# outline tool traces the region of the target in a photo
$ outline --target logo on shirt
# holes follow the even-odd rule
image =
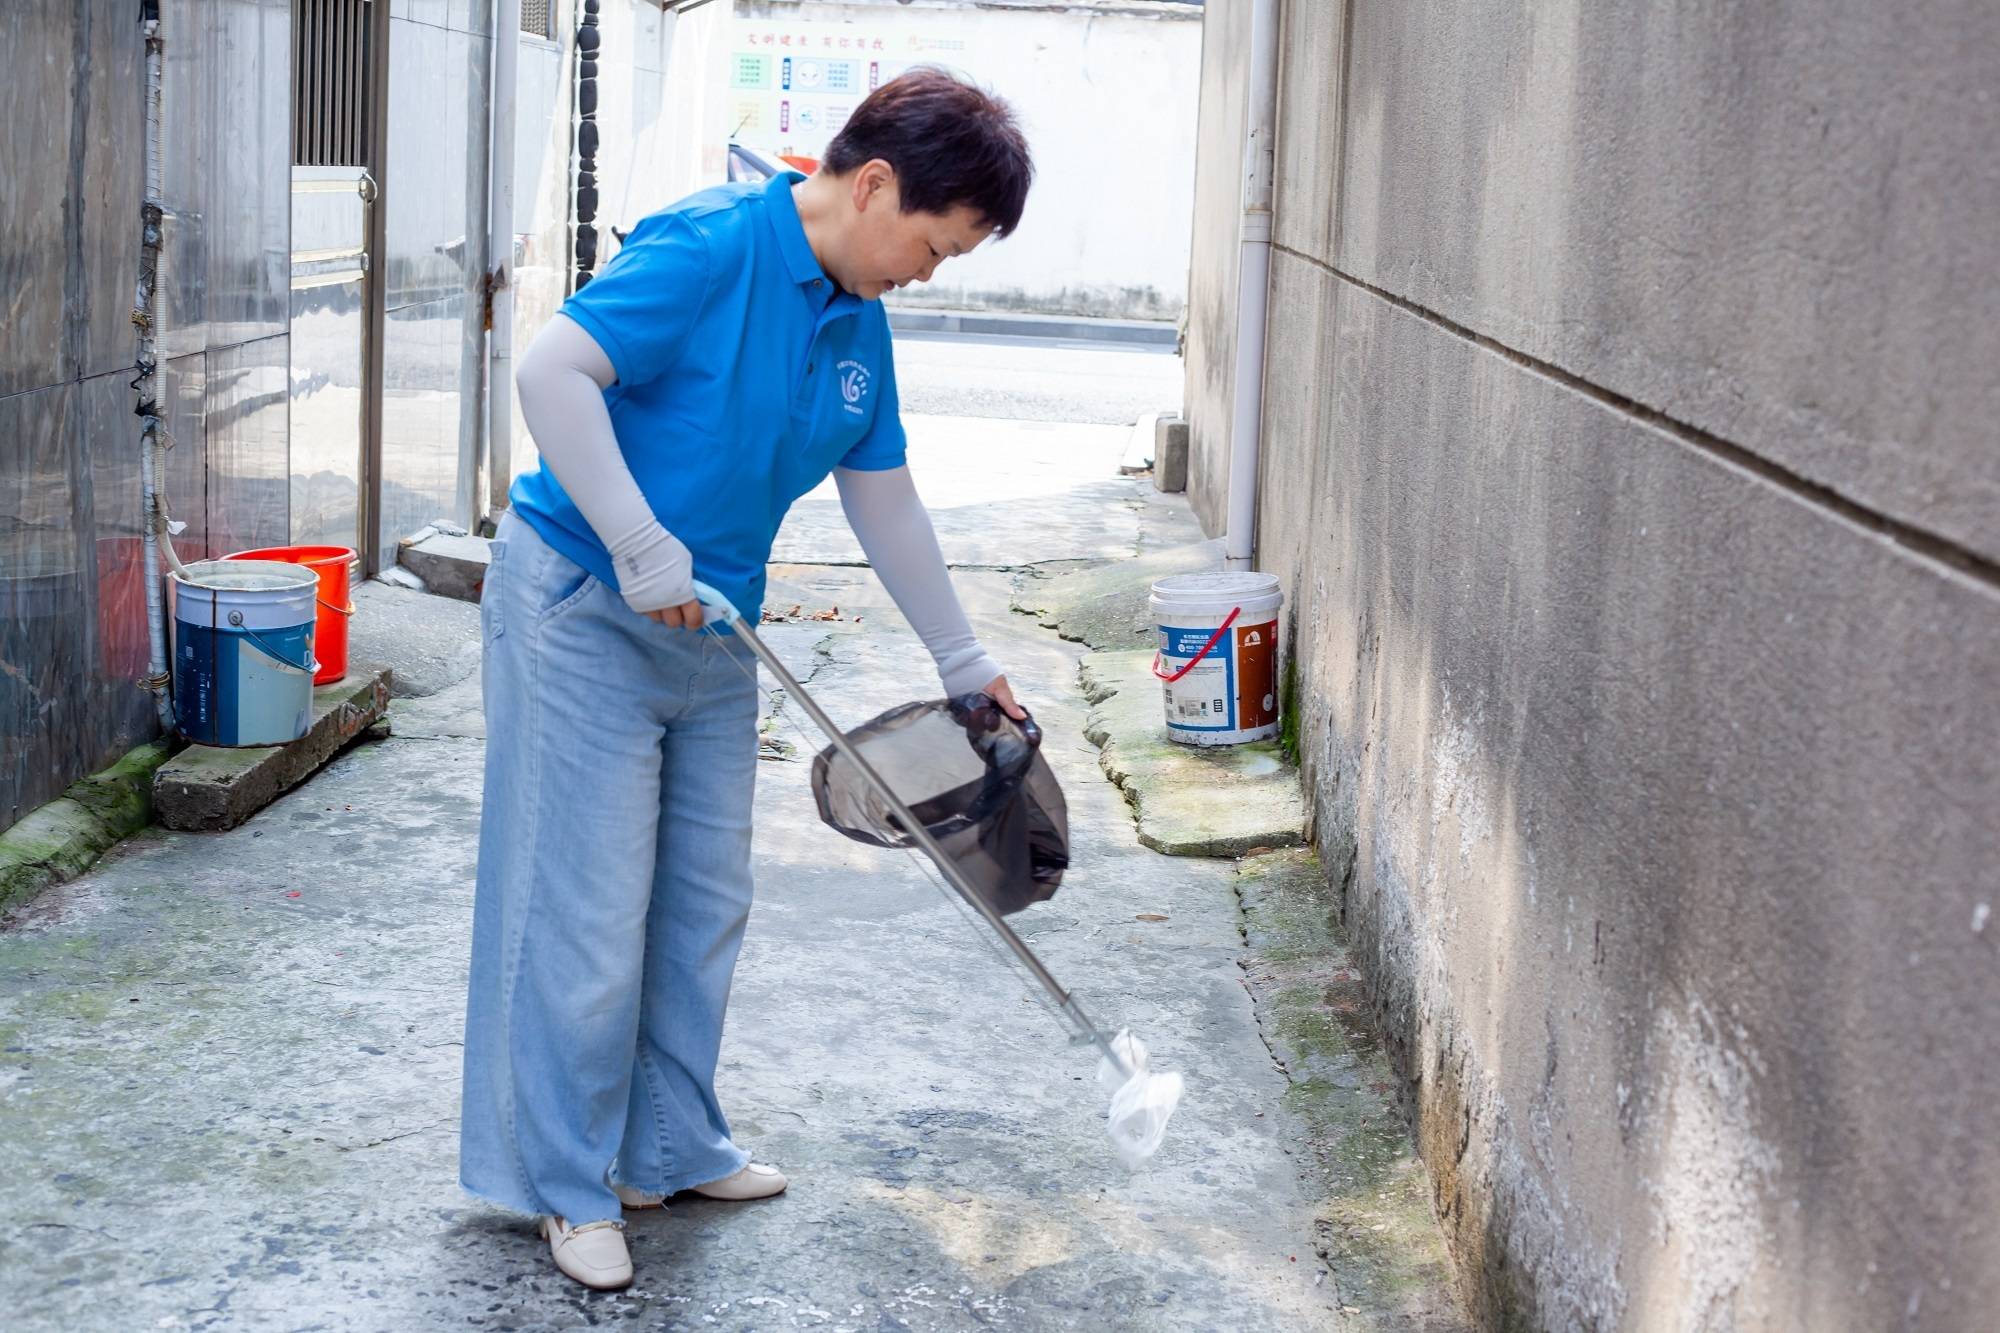
[[[870,389],[871,373],[865,365],[855,360],[842,360],[838,365],[840,389],[846,410],[858,416],[866,414],[862,405]]]

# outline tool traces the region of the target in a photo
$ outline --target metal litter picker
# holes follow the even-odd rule
[[[1134,1167],[1157,1151],[1183,1088],[1178,1072],[1151,1070],[1144,1045],[1126,1029],[1107,1037],[1008,924],[996,907],[971,883],[958,863],[819,705],[729,601],[707,584],[695,583],[708,628],[723,623],[740,637],[791,698],[797,700],[827,737],[835,751],[852,766],[887,809],[904,835],[935,864],[960,899],[973,909],[1048,996],[1078,1042],[1093,1045],[1101,1054],[1097,1081],[1110,1095],[1108,1130],[1122,1160]]]

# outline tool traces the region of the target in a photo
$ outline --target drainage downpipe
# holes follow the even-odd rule
[[[521,24],[521,0],[494,0],[491,118],[489,140],[487,319],[488,324],[485,413],[487,418],[486,493],[474,518],[497,513],[507,507],[512,474],[514,288],[512,283],[515,239],[514,211],[517,114],[517,65]]]
[[[161,89],[163,53],[158,0],[143,0],[140,7],[145,50],[144,169],[141,264],[132,316],[137,338],[134,387],[140,396],[134,412],[141,418],[142,546],[150,651],[148,673],[140,684],[154,694],[159,723],[169,735],[175,728],[161,559],[176,571],[185,570],[173,549],[166,504],[161,489],[169,440],[160,405],[159,324],[156,301],[158,270],[164,223],[160,160]]]
[[[1264,390],[1265,341],[1274,204],[1275,135],[1280,0],[1252,0],[1248,95],[1243,163],[1242,213],[1239,234],[1239,285],[1226,509],[1225,568],[1238,571],[1253,567]]]

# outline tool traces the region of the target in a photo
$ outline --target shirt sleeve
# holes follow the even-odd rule
[[[691,552],[659,523],[621,452],[603,392],[614,380],[614,371],[602,347],[575,322],[558,312],[529,345],[516,376],[522,415],[539,449],[543,466],[550,470],[611,557],[616,589],[634,611],[647,613],[693,600]]]
[[[654,380],[669,370],[682,354],[713,286],[713,267],[705,235],[684,213],[666,213],[645,219],[603,271],[567,300],[560,311],[588,332],[609,358],[619,383],[630,386]]]
[[[892,343],[884,333],[883,341],[883,368],[881,392],[869,430],[844,456],[837,466],[855,471],[882,471],[903,466],[906,461],[907,441],[900,415],[900,401],[896,381]]]
[[[975,636],[955,591],[932,524],[906,467],[870,471],[838,470],[834,474],[844,511],[875,573],[933,657],[947,693],[955,695],[981,690],[1004,673]]]

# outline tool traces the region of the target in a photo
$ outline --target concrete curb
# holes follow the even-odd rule
[[[173,746],[160,740],[134,749],[109,768],[75,782],[62,796],[35,809],[0,835],[0,913],[21,906],[45,889],[79,876],[115,843],[146,827],[153,818],[152,787],[154,773],[170,758]]]
[[[960,334],[1088,341],[1151,347],[1174,347],[1178,340],[1177,326],[1170,322],[1104,319],[1065,316],[937,310],[891,309],[888,314],[891,329],[900,332]]]
[[[390,702],[390,674],[386,668],[358,667],[342,680],[314,690],[312,722],[305,736],[284,746],[231,749],[192,745],[154,774],[153,800],[161,823],[181,831],[216,831],[234,828],[317,770],[384,717]]]
[[[1180,745],[1166,739],[1159,692],[1151,673],[1153,651],[1094,652],[1081,663],[1084,691],[1093,706],[1085,724],[1085,738],[1100,747],[1100,765],[1134,808],[1139,842],[1163,854],[1224,857],[1301,844],[1304,840],[1305,813],[1296,770],[1284,762],[1275,741],[1206,749]]]

